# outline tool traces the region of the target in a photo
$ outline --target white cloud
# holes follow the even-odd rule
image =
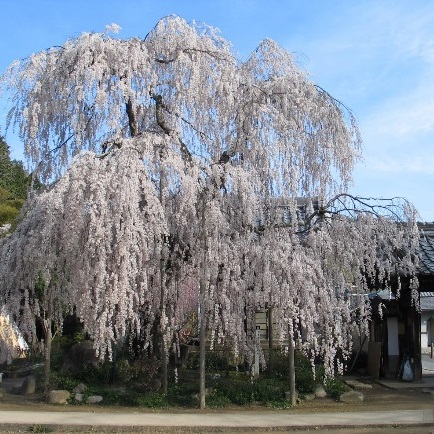
[[[370,172],[379,172],[387,174],[396,174],[405,177],[412,175],[429,175],[434,176],[434,155],[426,156],[427,157],[417,156],[409,158],[406,156],[401,158],[392,156],[386,157],[380,159],[376,158],[370,158],[365,161],[364,167],[369,169]]]
[[[359,121],[364,143],[364,162],[357,165],[354,173],[355,191],[359,194],[381,197],[404,196],[414,203],[421,213],[423,219],[434,220],[434,197],[431,190],[434,183],[434,32],[434,10],[429,2],[383,1],[368,1],[361,2],[341,2],[342,14],[339,18],[334,18],[329,28],[322,26],[319,33],[300,36],[295,42],[305,43],[302,50],[310,60],[306,66],[313,74],[315,80],[352,109]]]
[[[376,105],[369,111],[369,106],[361,122],[366,141],[371,139],[380,137],[389,141],[399,138],[411,141],[417,139],[419,135],[434,134],[434,86],[430,79],[425,79],[420,85],[419,89],[410,89],[399,95],[391,95],[383,102]]]

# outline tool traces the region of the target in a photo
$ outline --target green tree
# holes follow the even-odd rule
[[[7,224],[13,224],[19,213],[19,212],[25,201],[30,178],[23,166],[22,162],[15,160],[11,160],[10,155],[10,150],[4,138],[0,135],[0,226]]]
[[[10,155],[10,150],[4,138],[0,135],[0,187],[10,192],[10,196],[9,199],[25,199],[27,195],[27,190],[30,178],[23,166],[23,162],[16,160],[11,160]]]

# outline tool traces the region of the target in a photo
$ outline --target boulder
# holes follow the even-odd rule
[[[73,373],[78,372],[88,365],[90,364],[97,367],[101,364],[101,360],[96,356],[95,350],[93,346],[93,341],[87,340],[72,345],[67,354],[65,358],[64,362],[62,366],[62,372],[71,372]]]
[[[84,400],[84,394],[80,393],[75,393],[74,397],[75,401],[79,402],[83,402]]]
[[[327,397],[327,393],[322,385],[318,385],[315,389],[314,393],[316,398],[323,398]]]
[[[72,393],[77,394],[82,394],[87,390],[87,386],[85,384],[81,383],[80,382],[72,391]]]
[[[20,388],[19,394],[23,395],[27,395],[34,394],[36,390],[36,379],[34,376],[30,375],[25,378]]]
[[[307,394],[304,396],[304,400],[309,401],[311,401],[315,399],[316,397],[317,396],[313,393],[309,393],[311,394]]]
[[[341,402],[350,403],[359,403],[364,401],[364,395],[361,391],[351,390],[353,391],[346,392],[341,395],[340,396],[340,400]]]
[[[53,404],[67,404],[67,402],[70,397],[71,396],[69,391],[65,390],[51,390],[48,394],[47,399],[48,403]]]
[[[98,395],[92,395],[87,398],[86,403],[91,404],[95,404],[101,402],[103,399],[103,397]]]

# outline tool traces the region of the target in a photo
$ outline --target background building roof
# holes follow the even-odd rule
[[[418,251],[419,261],[419,273],[427,275],[434,275],[434,224],[420,224],[419,227],[421,236],[420,237],[420,242]]]
[[[433,310],[434,310],[434,292],[421,292],[420,295],[420,306],[422,311]]]

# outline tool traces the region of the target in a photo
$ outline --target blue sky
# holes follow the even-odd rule
[[[61,45],[66,39],[75,37],[84,31],[103,31],[107,24],[116,23],[123,27],[119,37],[145,36],[161,17],[172,14],[180,15],[187,20],[203,21],[220,29],[223,36],[230,41],[243,59],[266,37],[273,39],[296,56],[300,66],[310,72],[311,79],[349,107],[358,119],[364,143],[364,161],[356,167],[352,192],[359,195],[385,198],[397,196],[407,197],[417,208],[423,221],[434,221],[434,67],[434,2],[427,0],[270,0],[264,1],[244,0],[33,0],[0,0],[3,19],[0,41],[0,72],[4,71],[14,60],[55,45]],[[22,144],[10,131],[5,137],[12,148],[14,158],[22,159]],[[4,135],[4,103],[0,101],[0,131]]]

